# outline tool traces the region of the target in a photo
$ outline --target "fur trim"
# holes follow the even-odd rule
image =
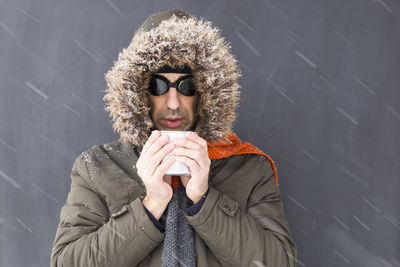
[[[104,91],[108,93],[102,98],[106,103],[105,109],[109,112],[113,122],[113,130],[118,132],[123,140],[128,141],[135,145],[143,146],[151,133],[151,128],[154,127],[150,114],[150,94],[146,89],[151,74],[165,64],[175,67],[187,65],[192,68],[197,87],[198,101],[195,113],[197,121],[195,130],[199,136],[214,144],[227,134],[232,133],[233,124],[237,117],[236,110],[240,101],[239,85],[238,81],[242,76],[236,59],[230,52],[231,47],[222,36],[219,29],[212,26],[211,22],[194,17],[182,18],[173,15],[170,19],[164,20],[156,27],[146,32],[139,28],[135,33],[130,45],[119,53],[118,60],[114,62],[114,66],[104,75],[108,88]]]

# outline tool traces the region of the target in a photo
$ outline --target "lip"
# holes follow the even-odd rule
[[[180,117],[168,117],[170,118],[165,118],[165,120],[181,120],[184,118]]]
[[[176,128],[182,125],[183,124],[183,120],[182,118],[178,119],[165,118],[167,119],[163,119],[164,124],[169,128]]]

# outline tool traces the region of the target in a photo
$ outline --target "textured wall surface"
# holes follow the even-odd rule
[[[100,1],[0,0],[0,267],[48,266],[59,214],[69,191],[72,163],[81,152],[95,145],[112,141],[119,137],[112,131],[110,119],[103,106],[104,74],[112,65],[121,50],[129,44],[135,30],[149,14],[171,8],[182,9],[211,21],[221,28],[239,61],[243,74],[241,82],[242,101],[234,130],[241,139],[252,143],[271,156],[275,163],[285,209],[299,253],[298,266],[333,267],[343,266],[380,267],[400,266],[400,140],[400,2],[396,0],[312,0],[294,1],[282,0],[144,1],[110,0]]]

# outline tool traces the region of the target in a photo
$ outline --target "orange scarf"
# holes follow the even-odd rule
[[[269,160],[274,171],[276,184],[278,184],[276,168],[274,163],[270,157],[259,149],[251,144],[247,142],[243,142],[234,134],[225,135],[226,139],[230,141],[226,142],[219,142],[215,144],[211,144],[210,142],[207,142],[209,159],[213,160],[225,158],[233,155],[244,154],[259,154],[265,156]],[[172,187],[179,187],[179,176],[172,176]]]

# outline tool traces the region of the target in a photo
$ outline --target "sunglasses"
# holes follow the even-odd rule
[[[161,75],[156,74],[152,74],[150,81],[149,88],[150,93],[155,96],[160,96],[168,92],[169,88],[172,87],[176,88],[178,92],[186,96],[191,96],[195,95],[196,91],[195,86],[193,79],[193,75],[189,75],[183,76],[176,81],[175,83],[171,83],[168,79]]]

